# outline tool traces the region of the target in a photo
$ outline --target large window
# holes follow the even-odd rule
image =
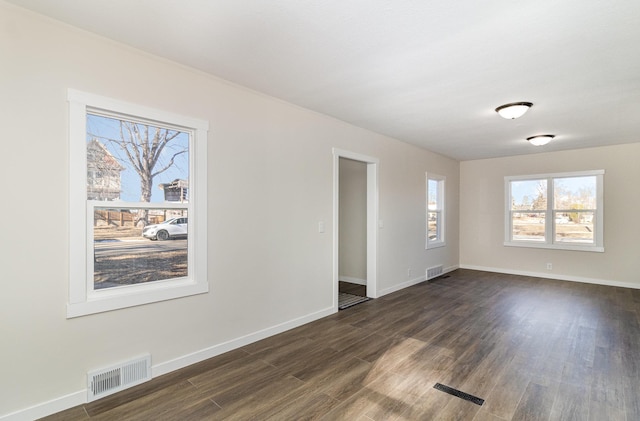
[[[506,202],[505,245],[592,251],[603,252],[603,170],[574,173],[566,173],[529,176],[505,177]]]
[[[206,260],[206,156],[207,122],[81,92],[69,90],[70,109],[70,283],[68,317],[72,317],[207,292]]]
[[[426,245],[426,249],[445,246],[444,220],[445,216],[445,198],[444,194],[445,188],[445,177],[433,174],[427,174],[426,180],[427,184],[426,194],[427,200],[427,210],[426,214],[427,220]]]

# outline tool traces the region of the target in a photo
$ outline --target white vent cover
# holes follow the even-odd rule
[[[443,267],[442,265],[438,265],[427,269],[426,272],[426,280],[429,280],[437,277],[443,274]]]
[[[151,355],[146,355],[141,357],[106,368],[92,371],[88,373],[88,401],[90,402],[144,382],[151,379]]]

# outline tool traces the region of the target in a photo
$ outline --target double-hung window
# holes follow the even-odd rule
[[[427,174],[426,180],[427,184],[426,194],[427,200],[427,210],[426,215],[427,219],[426,240],[426,249],[445,246],[445,232],[444,228],[445,210],[445,177],[433,174]]]
[[[70,269],[68,318],[207,292],[206,217],[206,150],[208,122],[73,90],[69,90],[70,178]]]
[[[505,177],[506,216],[505,225],[505,245],[603,252],[603,170],[571,173],[548,174],[531,176],[515,176]]]

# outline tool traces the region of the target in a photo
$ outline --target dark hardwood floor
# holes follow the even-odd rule
[[[291,420],[310,419],[333,420],[627,420],[640,420],[640,290],[557,281],[466,270],[458,270],[443,277],[359,305],[314,322],[155,379],[127,391],[45,418],[49,420]],[[432,388],[438,382],[486,400],[481,406]]]

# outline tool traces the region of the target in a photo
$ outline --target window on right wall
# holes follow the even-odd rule
[[[604,170],[549,174],[525,176],[511,176],[505,177],[506,210],[505,215],[505,246],[514,246],[604,252],[603,241],[603,184]]]
[[[427,215],[426,234],[426,247],[427,249],[445,246],[445,232],[444,228],[445,210],[445,177],[428,173],[426,179]]]

